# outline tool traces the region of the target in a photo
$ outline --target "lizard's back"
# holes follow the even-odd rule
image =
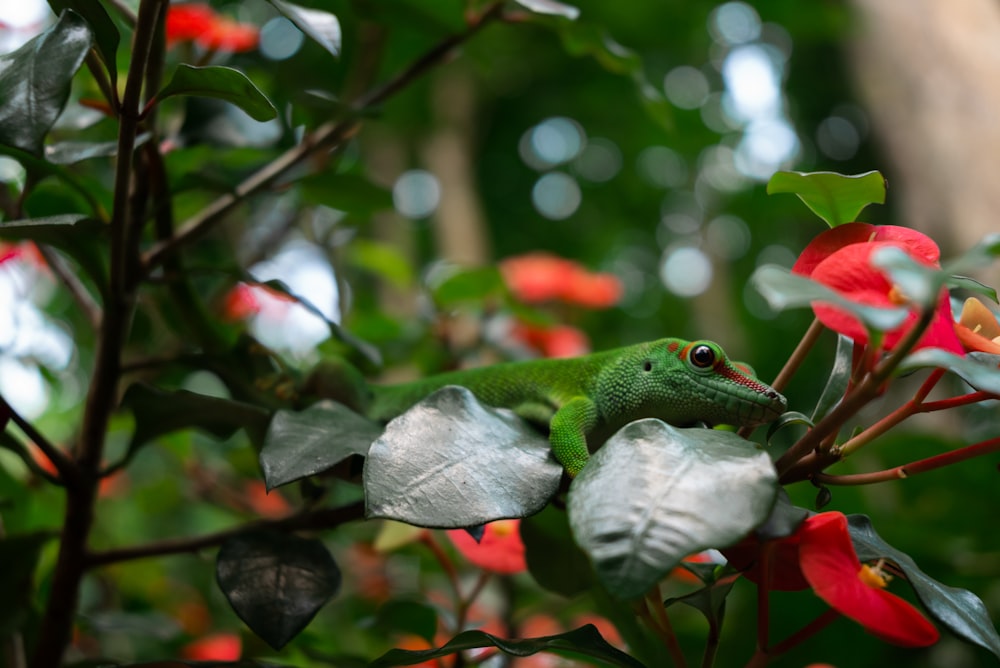
[[[372,385],[373,401],[367,415],[374,420],[386,421],[402,413],[436,390],[448,385],[457,385],[469,389],[482,403],[496,407],[516,409],[527,404],[545,405],[554,409],[570,398],[582,395],[590,396],[594,390],[597,374],[605,357],[615,351],[575,358],[533,360],[500,364],[487,367],[450,372],[411,382],[391,385]]]

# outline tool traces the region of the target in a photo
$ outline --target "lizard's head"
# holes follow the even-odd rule
[[[644,378],[642,384],[651,400],[645,408],[657,411],[656,417],[676,425],[704,422],[710,425],[727,424],[738,426],[753,426],[776,420],[786,409],[786,399],[777,391],[757,379],[752,369],[747,365],[731,361],[717,343],[703,340],[689,342],[677,339],[663,339],[652,344],[645,355],[633,363],[637,365],[632,372]]]

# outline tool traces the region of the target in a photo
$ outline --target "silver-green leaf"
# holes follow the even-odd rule
[[[678,429],[653,418],[628,424],[599,449],[570,486],[568,502],[569,521],[577,542],[590,557],[598,575],[609,591],[624,599],[641,597],[687,555],[709,548],[721,548],[734,543],[767,519],[778,489],[777,474],[767,453],[734,433],[707,429]]]
[[[367,516],[392,519],[423,527],[452,528],[475,526],[499,519],[527,517],[541,510],[557,490],[563,470],[551,455],[548,439],[510,411],[482,406],[466,388],[448,386],[434,393],[388,424],[383,435],[373,443],[365,463],[364,482]]]

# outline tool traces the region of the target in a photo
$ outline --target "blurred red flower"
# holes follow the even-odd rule
[[[809,588],[834,609],[863,626],[870,633],[887,642],[906,647],[922,647],[936,643],[940,633],[912,604],[885,590],[889,579],[876,564],[874,568],[860,563],[849,534],[846,516],[838,512],[826,512],[808,517],[794,534],[764,546],[753,536],[724,552],[734,567],[742,571],[748,579],[760,585],[765,582],[768,589],[789,591]],[[760,570],[759,556],[762,549],[769,550],[769,576],[764,578]]]
[[[524,553],[525,549],[519,533],[520,519],[494,521],[485,525],[483,537],[478,543],[466,530],[450,530],[446,532],[449,538],[459,552],[471,563],[487,571],[499,574],[513,574],[525,571],[526,565]]]
[[[511,332],[512,337],[527,346],[550,358],[574,357],[590,353],[590,346],[588,338],[585,333],[573,327],[566,325],[557,325],[553,327],[542,327],[520,322],[514,325]]]
[[[247,480],[244,487],[244,493],[247,503],[254,512],[263,517],[270,518],[280,518],[290,514],[292,508],[288,501],[277,490],[267,491],[265,483],[259,480]]]
[[[222,308],[223,315],[227,320],[234,321],[244,320],[259,313],[268,317],[281,318],[290,304],[294,303],[294,299],[285,294],[263,285],[240,282],[227,292],[223,299]]]
[[[235,661],[239,659],[242,653],[242,644],[239,635],[227,632],[223,632],[207,636],[186,645],[181,649],[182,658],[195,661]]]
[[[870,306],[885,307],[910,306],[911,302],[883,271],[873,266],[870,259],[877,250],[887,247],[899,247],[916,262],[933,267],[939,267],[940,250],[934,241],[922,233],[903,227],[862,223],[850,223],[822,232],[804,249],[792,269],[793,273],[809,277],[827,286],[852,301]],[[935,347],[962,354],[963,350],[954,330],[954,324],[947,290],[942,289],[933,321],[917,344],[916,348]],[[868,332],[859,320],[842,309],[823,303],[813,303],[813,309],[817,318],[827,327],[862,344],[868,342]],[[890,350],[903,338],[919,318],[914,308],[900,327],[886,333],[884,344]]]
[[[592,273],[578,263],[546,253],[536,252],[508,258],[500,262],[500,269],[507,286],[519,300],[529,303],[537,303],[556,300],[591,308],[606,308],[614,305],[620,300],[623,290],[620,280],[611,273]]]
[[[166,22],[166,35],[168,47],[182,41],[194,41],[206,49],[233,52],[243,52],[255,49],[259,42],[259,30],[256,26],[237,22],[217,13],[209,5],[202,3],[187,3],[169,6]]]
[[[19,260],[36,267],[43,268],[47,267],[47,263],[38,248],[34,242],[27,241],[16,243],[0,243],[0,264],[15,260]]]

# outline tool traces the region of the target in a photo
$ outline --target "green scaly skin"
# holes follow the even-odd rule
[[[751,427],[775,420],[786,408],[786,399],[771,387],[759,381],[748,366],[730,361],[719,345],[712,342],[667,338],[576,358],[531,360],[446,373],[407,383],[392,385],[372,385],[363,409],[369,418],[384,422],[396,417],[436,390],[448,385],[464,386],[486,405],[510,409],[528,421],[548,427],[553,454],[571,477],[576,476],[589,459],[589,448],[596,448],[623,426],[641,418],[657,418],[678,427],[700,423]]]

